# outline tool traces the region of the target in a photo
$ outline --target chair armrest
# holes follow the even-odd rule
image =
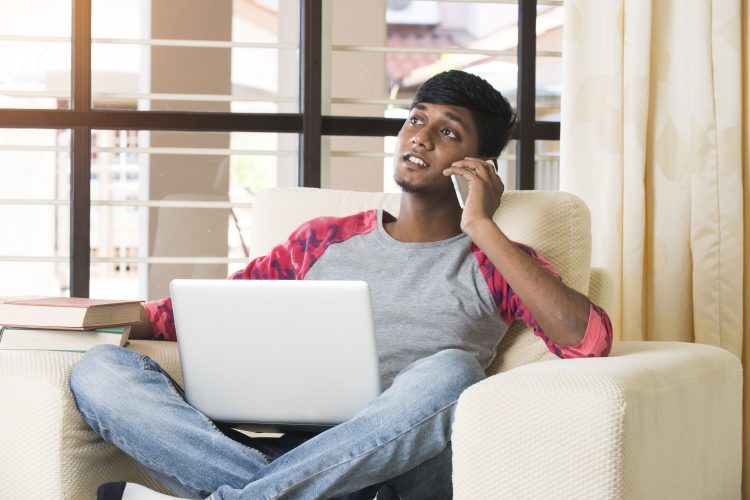
[[[133,480],[157,489],[159,485],[138,465],[115,447],[105,442],[87,426],[78,411],[69,386],[70,371],[82,354],[69,352],[6,350],[0,353],[0,451],[0,498],[93,498],[100,483],[118,480]],[[133,341],[131,348],[149,355],[162,364],[170,372],[179,375],[179,365],[175,342]]]
[[[737,357],[718,347],[676,342],[617,342],[609,358],[544,361],[523,366],[489,378],[467,389],[459,399],[453,431],[453,477],[455,498],[739,498],[741,477],[741,366]]]

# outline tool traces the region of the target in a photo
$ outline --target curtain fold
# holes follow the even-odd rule
[[[742,344],[743,203],[741,142],[742,93],[741,4],[739,0],[634,0],[630,1],[567,0],[564,48],[561,147],[561,189],[580,195],[591,207],[593,228],[593,263],[611,270],[615,279],[615,309],[611,311],[618,336],[623,339],[696,341],[721,346],[741,356]]]
[[[742,137],[743,189],[744,237],[744,270],[743,274],[744,306],[743,324],[745,334],[750,336],[750,8],[745,1],[742,6],[742,43],[741,47],[743,63],[742,82],[743,95],[742,106],[743,111],[742,128],[743,132]],[[743,498],[750,498],[750,339],[745,338],[743,345],[743,417]]]
[[[616,339],[629,340],[669,340],[698,342],[720,346],[750,361],[750,347],[743,339],[750,309],[742,309],[750,293],[743,269],[748,262],[750,214],[750,168],[748,164],[748,6],[739,0],[565,0],[560,187],[585,199],[592,213],[592,264],[610,270],[615,282],[612,316]],[[750,425],[750,370],[746,370],[745,422]],[[745,471],[750,471],[750,426],[746,426]]]

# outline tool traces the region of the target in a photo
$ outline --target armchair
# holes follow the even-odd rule
[[[735,356],[716,347],[672,342],[615,342],[610,358],[559,361],[537,337],[515,324],[499,346],[498,356],[488,370],[489,378],[465,391],[459,401],[453,435],[455,497],[461,499],[508,498],[738,498],[740,494],[741,452],[741,365]],[[70,369],[81,355],[73,353],[32,351],[0,351],[0,498],[92,498],[99,483],[126,479],[157,488],[155,481],[133,461],[89,430],[77,411],[68,387]],[[590,268],[590,226],[588,210],[578,198],[565,193],[508,191],[494,219],[512,239],[532,245],[551,262],[569,284],[606,309],[611,300],[611,281],[605,271]],[[344,215],[380,206],[397,216],[399,194],[363,193],[297,188],[277,188],[258,193],[254,206],[251,257],[264,254],[300,223],[318,215]],[[133,341],[132,348],[153,357],[181,382],[176,344],[167,342]]]

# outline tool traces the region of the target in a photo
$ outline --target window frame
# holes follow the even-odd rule
[[[92,0],[72,0],[71,73],[71,105],[69,109],[47,110],[25,109],[0,109],[0,128],[71,129],[70,256],[70,296],[89,297],[90,263],[90,219],[91,131],[97,129],[171,131],[258,132],[299,133],[299,186],[321,188],[321,140],[323,136],[370,136],[381,137],[398,135],[403,120],[390,118],[335,116],[322,115],[322,0],[301,0],[300,47],[300,113],[256,113],[102,110],[91,108],[91,18]],[[517,0],[519,17],[517,125],[511,137],[517,141],[516,166],[516,189],[534,189],[535,140],[560,140],[560,123],[535,120],[536,48],[536,22],[537,0]]]

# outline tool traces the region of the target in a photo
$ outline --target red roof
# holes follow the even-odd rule
[[[431,48],[436,47],[440,48],[457,47],[455,41],[450,33],[442,33],[426,30],[422,27],[415,27],[414,31],[399,30],[388,33],[387,46],[392,47],[423,47]],[[390,85],[398,83],[416,68],[429,65],[439,60],[442,55],[437,53],[416,53],[388,52],[386,56],[386,67]]]

